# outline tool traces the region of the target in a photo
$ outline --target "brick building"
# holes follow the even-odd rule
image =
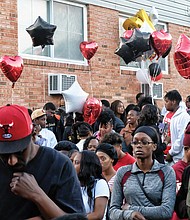
[[[45,102],[52,101],[57,105],[58,100],[61,96],[61,90],[54,94],[49,94],[49,86],[48,75],[53,74],[58,75],[67,74],[66,78],[74,75],[84,91],[88,92],[91,96],[102,99],[107,99],[111,101],[118,99],[122,100],[125,105],[135,102],[135,95],[144,88],[136,78],[136,72],[140,66],[136,68],[136,64],[124,66],[117,55],[114,52],[118,45],[122,30],[121,25],[124,19],[134,15],[141,8],[149,12],[152,6],[155,6],[158,11],[160,25],[165,28],[173,36],[173,46],[169,55],[163,63],[164,73],[162,78],[158,83],[163,85],[163,95],[166,91],[177,88],[184,98],[190,94],[190,87],[188,81],[182,78],[177,71],[174,65],[173,56],[175,46],[181,33],[190,36],[190,9],[189,0],[183,0],[178,3],[170,0],[152,1],[145,1],[140,5],[139,1],[110,0],[106,1],[94,0],[69,1],[45,0],[1,0],[0,3],[1,10],[0,15],[0,56],[7,55],[11,56],[20,55],[24,60],[24,68],[22,74],[16,83],[14,89],[10,88],[12,83],[0,71],[0,104],[12,103],[24,105],[30,108],[35,108],[42,107]],[[40,16],[49,23],[57,25],[54,40],[54,46],[46,46],[43,51],[40,47],[32,48],[32,41],[25,29],[35,21],[38,16]],[[79,43],[85,40],[98,42],[99,47],[95,55],[90,61],[90,66],[80,53],[79,47]],[[157,103],[161,108],[163,105],[163,100],[158,98]]]

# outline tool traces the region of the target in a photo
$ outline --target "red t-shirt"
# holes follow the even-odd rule
[[[136,161],[135,158],[130,155],[131,154],[126,153],[126,155],[122,158],[120,158],[114,167],[115,171],[116,171],[121,167],[123,166],[132,164]]]
[[[164,118],[163,123],[164,121],[165,127],[164,132],[168,134],[166,135],[170,137],[171,136],[170,131],[170,123],[171,119],[173,116],[175,112],[168,112]],[[166,151],[165,149],[164,153],[166,156],[167,154],[171,148],[171,143],[169,143],[166,147]]]

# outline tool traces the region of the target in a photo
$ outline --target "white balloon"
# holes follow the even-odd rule
[[[139,69],[136,73],[136,77],[137,79],[140,83],[149,84],[151,83],[151,80],[150,75],[149,75],[147,70],[145,69]]]
[[[139,30],[142,32],[152,33],[156,30],[152,29],[152,27],[147,23],[149,22],[144,21],[142,25]]]
[[[63,96],[65,100],[66,113],[73,112],[75,112],[82,113],[83,107],[86,100],[89,94],[84,91],[81,87],[77,81],[76,80],[68,90],[63,91]]]
[[[155,25],[158,23],[158,19],[159,15],[158,17],[158,12],[156,8],[153,6],[152,7],[150,11],[149,16],[149,17],[152,23]]]

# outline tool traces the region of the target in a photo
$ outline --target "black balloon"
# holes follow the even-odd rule
[[[160,75],[161,71],[160,65],[157,63],[153,63],[149,65],[149,72],[150,76],[154,77],[158,77],[156,76]]]
[[[135,59],[142,55],[145,51],[151,50],[150,41],[150,33],[142,32],[140,30],[136,29],[134,29],[132,36],[128,39],[126,39],[122,37],[120,37],[120,46],[116,49],[115,54],[120,55],[118,56],[122,57],[126,64],[127,64],[132,61],[135,61]]]
[[[127,45],[126,44],[127,40],[125,38],[121,37],[120,38],[120,46],[115,50],[115,54],[116,54],[122,58],[123,58],[123,59],[127,65],[130,62],[135,60],[135,55],[132,49]]]
[[[39,16],[33,24],[27,28],[26,29],[26,30],[29,34],[30,35],[33,42],[33,45],[34,47],[39,46],[41,45],[43,49],[45,46],[46,45],[53,45],[53,36],[55,31],[57,27],[56,25],[52,25],[43,20],[40,16]]]

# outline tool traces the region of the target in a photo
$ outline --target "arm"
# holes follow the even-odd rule
[[[92,212],[87,215],[88,219],[89,220],[102,220],[104,216],[105,211],[107,207],[109,197],[110,193],[108,184],[107,183],[104,179],[99,179],[95,185],[95,190],[93,190],[95,194],[94,197],[95,197],[94,206],[93,212]]]
[[[35,203],[39,209],[42,215],[45,219],[49,219],[61,216],[65,214],[65,212],[58,207],[45,193],[39,186],[34,177],[35,176],[25,173],[14,173],[14,176],[11,183],[10,182],[11,191],[16,195],[18,195]]]
[[[106,197],[99,197],[95,199],[95,203],[93,212],[92,212],[88,214],[87,213],[88,220],[102,220],[104,216],[105,209],[108,202],[108,198]]]
[[[170,127],[171,133],[171,141],[172,147],[169,151],[169,153],[172,157],[180,153],[183,149],[183,143],[184,133],[186,126],[190,119],[184,116],[182,117],[180,117],[178,121],[171,121]],[[177,125],[177,129],[178,130],[174,129],[174,127],[176,128]],[[176,140],[174,141],[173,139],[174,139]],[[176,137],[174,138],[172,137]]]

